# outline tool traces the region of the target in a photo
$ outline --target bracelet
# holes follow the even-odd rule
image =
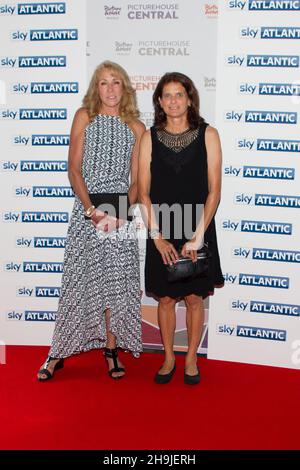
[[[158,239],[160,234],[161,234],[159,229],[158,228],[154,228],[148,231],[148,233],[150,238],[153,239]]]
[[[93,205],[89,207],[84,213],[85,216],[89,218],[91,218],[95,210],[96,209],[94,205]]]

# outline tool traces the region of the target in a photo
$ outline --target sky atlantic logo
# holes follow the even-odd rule
[[[42,29],[40,30],[30,30],[30,41],[61,41],[78,40],[78,30],[76,29]]]
[[[256,140],[253,138],[241,138],[236,141],[236,148],[240,150],[252,150],[272,152],[300,153],[300,140],[270,139],[272,138],[260,138]]]
[[[243,95],[262,95],[285,96],[300,96],[300,84],[296,83],[260,83],[256,84],[252,83],[241,83],[239,86],[239,93]]]
[[[13,120],[17,119],[22,120],[63,120],[67,119],[67,108],[21,108],[17,110],[15,109],[8,109],[0,110],[0,118],[9,120],[9,119]]]
[[[64,249],[66,246],[66,237],[34,237],[33,240],[33,244],[34,248],[55,248]]]
[[[10,35],[12,41],[61,41],[74,40],[78,40],[78,29],[41,29],[39,30],[19,30],[13,31]]]
[[[54,134],[56,135],[46,134],[42,134],[38,135],[27,136],[23,135],[12,136],[12,144],[19,146],[27,146],[31,144],[33,146],[69,146],[69,135],[60,135]]]
[[[36,211],[38,212],[30,211],[23,211],[21,214],[21,222],[26,223],[68,223],[69,221],[69,213],[67,212],[44,212]]]
[[[42,134],[40,135],[32,135],[31,140],[31,145],[34,146],[69,146],[70,140],[69,135],[54,135],[48,134],[44,135]]]
[[[18,59],[18,64],[19,68],[55,68],[66,67],[67,63],[66,56],[20,56]]]
[[[261,194],[255,194],[255,205],[258,206],[268,206],[294,208],[300,208],[300,196],[287,195]]]
[[[35,286],[37,287],[29,286],[19,286],[21,287],[17,287],[17,289],[16,293],[17,297],[34,297],[34,296],[38,298],[59,298],[61,289],[60,287],[46,286]]]
[[[54,322],[56,318],[56,312],[54,311],[31,311],[33,310],[17,311],[14,310],[12,311],[7,312],[6,317],[7,320],[20,321],[50,321]]]
[[[238,325],[237,326],[225,324],[217,324],[217,334],[221,334],[223,335],[257,339],[279,341],[286,341],[287,334],[286,330],[273,329],[257,327],[252,326]]]
[[[252,259],[256,260],[269,261],[273,261],[291,263],[300,263],[300,252],[298,251],[285,250],[264,248],[253,248],[252,253]]]
[[[300,27],[264,27],[259,28],[248,26],[240,29],[240,38],[255,39],[300,39]]]
[[[139,41],[138,46],[138,54],[142,56],[189,56],[191,47],[190,41],[185,40],[181,40],[169,41],[168,40],[162,41],[154,41]]]
[[[291,68],[299,68],[299,56],[287,55],[247,55],[247,67],[268,67]]]
[[[240,273],[238,277],[238,284],[242,286],[251,286],[271,288],[289,289],[289,277],[271,276],[256,274]]]
[[[31,82],[30,89],[31,94],[50,94],[54,93],[56,94],[60,94],[79,93],[79,82]]]
[[[250,166],[242,166],[225,165],[224,168],[224,176],[239,177],[249,178],[266,179],[293,180],[295,179],[295,168],[277,167],[272,167]]]
[[[288,140],[268,139],[257,139],[257,150],[260,151],[272,151],[281,152],[300,153],[300,140]]]
[[[279,303],[269,302],[257,300],[247,300],[235,299],[230,301],[230,306],[231,310],[239,311],[243,312],[245,311],[257,314],[271,314],[288,316],[293,317],[300,317],[300,305],[289,304],[283,303]]]
[[[273,111],[262,111],[246,110],[245,113],[245,122],[250,123],[260,123],[281,124],[297,124],[297,112]]]
[[[175,3],[169,3],[155,2],[157,3],[135,4],[129,4],[127,7],[127,15],[130,20],[179,20],[179,4]]]
[[[25,261],[21,263],[11,261],[4,263],[4,270],[7,272],[11,272],[15,273],[18,272],[29,273],[52,273],[61,274],[63,271],[63,263],[59,262],[45,262]]]
[[[23,311],[17,310],[12,310],[7,312],[6,313],[6,320],[11,321],[50,321],[54,322],[56,318],[56,312],[54,311],[37,311],[27,310]]]
[[[260,55],[250,54],[246,56],[234,54],[225,57],[225,63],[230,66],[243,67],[257,67],[290,68],[299,68],[299,56],[293,55]]]
[[[234,258],[264,261],[270,261],[292,263],[300,263],[300,251],[283,250],[279,249],[261,248],[233,247],[232,251],[232,255]]]
[[[267,234],[288,235],[292,235],[292,224],[288,223],[280,222],[264,221],[242,220],[241,223],[241,232],[249,232]]]
[[[283,207],[290,208],[300,208],[300,196],[288,195],[261,194],[236,193],[233,199],[236,204],[250,205],[263,206]]]
[[[48,273],[61,274],[63,271],[63,263],[61,262],[42,262],[28,261],[24,261],[22,265],[24,274],[25,273]]]
[[[237,331],[236,336],[241,337],[259,339],[266,340],[281,341],[285,342],[287,334],[286,330],[273,329],[248,326],[237,325]]]
[[[298,0],[248,0],[248,8],[250,11],[254,10],[277,11],[293,11],[300,10],[300,1]],[[241,2],[244,3],[246,2]]]
[[[66,245],[66,237],[34,237],[33,240],[33,244],[34,248],[55,248],[64,249]]]
[[[32,15],[65,14],[66,12],[66,6],[65,2],[52,2],[42,3],[21,3],[17,5],[5,4],[0,5],[0,14],[5,15],[11,15],[15,14],[22,15]]]
[[[300,28],[298,27],[261,27],[261,33],[260,35],[261,39],[300,39]]]
[[[61,289],[60,287],[52,287],[54,286],[49,287],[41,286],[37,286],[35,289],[35,296],[45,298],[45,297],[50,298],[59,298]]]
[[[18,197],[32,197],[37,198],[41,197],[45,198],[52,197],[61,197],[65,198],[74,197],[74,193],[71,187],[67,186],[34,186],[32,187],[18,186],[14,188],[14,195]]]
[[[224,116],[225,121],[230,122],[239,123],[237,122],[253,123],[276,124],[290,124],[294,125],[297,124],[297,113],[295,112],[276,111],[248,110],[244,111],[234,110],[225,111]]]
[[[66,172],[68,168],[68,163],[67,161],[59,160],[40,160],[42,161],[36,160],[31,161],[29,160],[21,160],[20,165],[20,171],[23,172]]]
[[[69,198],[70,197],[74,197],[74,193],[71,187],[67,186],[33,186],[32,189],[32,196],[35,197],[65,197]]]
[[[288,223],[280,222],[266,221],[244,220],[240,220],[225,219],[221,221],[221,229],[223,230],[236,232],[237,231],[249,233],[253,233],[285,235],[292,235],[292,224]]]
[[[33,311],[29,310],[24,312],[24,320],[27,321],[40,321],[44,322],[45,321],[50,322],[48,321],[54,322],[56,319],[56,311]]]
[[[289,283],[290,281],[288,277],[272,276],[258,274],[242,273],[224,273],[224,280],[227,285],[236,285],[236,284],[247,287],[250,286],[269,288],[285,289],[289,289]]]
[[[79,82],[38,82],[24,83],[18,82],[14,83],[10,86],[11,93],[23,95],[24,94],[62,94],[79,93]]]

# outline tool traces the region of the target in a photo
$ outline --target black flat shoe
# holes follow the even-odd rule
[[[54,374],[57,370],[62,369],[64,365],[64,359],[59,359],[59,361],[55,364],[54,369],[52,375],[51,373],[48,369],[49,364],[51,361],[57,359],[50,356],[48,356],[48,357],[43,367],[43,368],[38,371],[38,374],[43,374],[47,377],[41,378],[43,377],[37,377],[38,381],[46,381],[51,379],[52,377],[53,379]]]
[[[166,374],[162,374],[156,373],[155,378],[154,376],[154,381],[158,384],[165,384],[169,382],[170,382],[176,369],[176,364],[174,364],[173,368],[170,372]]]
[[[200,372],[197,366],[198,373],[194,375],[190,375],[185,372],[184,375],[184,383],[190,385],[195,385],[199,383],[200,381]]]

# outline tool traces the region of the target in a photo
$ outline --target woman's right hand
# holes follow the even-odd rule
[[[107,217],[107,214],[97,209],[96,208],[91,217],[91,220],[95,228],[96,227],[97,229],[97,225],[101,222],[104,222]]]
[[[177,261],[179,257],[177,252],[173,245],[171,243],[164,239],[160,236],[159,238],[153,239],[155,246],[159,252],[162,257],[164,265],[165,264],[169,264],[171,265]]]

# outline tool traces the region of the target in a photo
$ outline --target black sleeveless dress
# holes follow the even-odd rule
[[[197,130],[189,130],[177,136],[177,141],[174,147],[174,135],[162,130],[151,127],[152,151],[150,199],[155,208],[159,208],[156,217],[160,229],[164,235],[164,228],[162,204],[172,205],[177,204],[183,209],[184,205],[188,205],[191,215],[192,232],[194,231],[199,221],[199,214],[196,210],[196,205],[205,204],[208,192],[207,157],[205,142],[205,131],[208,124],[203,123]],[[204,298],[213,293],[215,287],[221,287],[224,283],[219,257],[214,218],[205,232],[204,240],[208,243],[212,256],[208,276],[170,283],[167,279],[167,273],[160,254],[156,248],[152,239],[147,239],[145,271],[145,286],[147,295],[155,297],[165,297],[180,298],[192,294],[200,295]],[[175,212],[174,216],[170,218],[170,229],[167,238],[178,251],[188,239],[183,229],[183,217],[179,222],[182,226],[182,235],[178,239],[178,225]]]

